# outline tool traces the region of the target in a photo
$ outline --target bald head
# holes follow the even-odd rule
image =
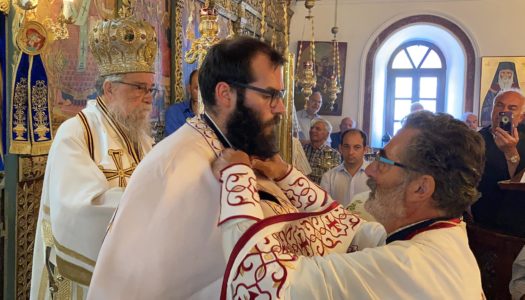
[[[525,109],[525,96],[518,90],[506,90],[508,91],[501,92],[497,94],[494,100],[492,115],[492,129],[496,128],[499,124],[500,118],[499,113],[504,112],[511,112],[513,120],[513,126],[517,126],[521,119]]]
[[[346,117],[342,119],[340,125],[339,124],[340,132],[343,132],[348,131],[346,130],[356,127],[354,126],[354,122],[351,117]]]
[[[307,106],[306,110],[309,115],[315,115],[320,109],[322,105],[322,96],[320,92],[315,90],[309,98],[307,102]]]

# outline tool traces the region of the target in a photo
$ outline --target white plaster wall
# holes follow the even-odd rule
[[[474,97],[474,112],[479,109],[479,70],[480,56],[525,56],[525,0],[365,0],[338,0],[338,12],[339,41],[348,43],[343,111],[343,116],[350,116],[362,124],[363,112],[364,79],[366,56],[370,46],[379,33],[395,21],[409,16],[421,14],[430,14],[439,16],[447,19],[458,25],[470,38],[476,53],[476,71]],[[330,31],[334,24],[334,12],[335,0],[322,0],[316,2],[313,12],[315,19],[315,36],[317,41],[330,41],[332,36]],[[308,11],[304,8],[304,1],[296,1],[294,8],[294,15],[291,21],[290,36],[290,51],[296,52],[298,40],[309,40],[309,32],[308,26],[302,38],[303,25]],[[341,117],[326,117],[337,128]]]

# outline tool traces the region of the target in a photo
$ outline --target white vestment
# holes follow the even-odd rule
[[[361,251],[350,253],[336,253],[325,256],[312,256],[304,255],[301,249],[290,247],[277,238],[283,232],[310,223],[310,216],[298,216],[286,219],[254,221],[250,218],[230,220],[221,224],[223,232],[223,246],[229,257],[221,292],[221,299],[253,299],[259,296],[269,299],[470,299],[484,299],[480,274],[475,258],[469,247],[464,223],[457,219],[449,221],[437,221],[423,230],[415,232],[404,240],[397,240],[383,246],[359,247]],[[247,173],[246,168],[234,166],[223,171],[223,178],[233,173]],[[366,241],[366,237],[378,233],[373,231],[363,232],[360,227],[355,234]],[[285,178],[278,184],[282,187],[286,185],[292,186],[297,181],[293,178]],[[320,233],[330,231],[329,223],[324,226],[325,230],[317,229],[318,238],[322,238]],[[345,214],[343,208],[333,210],[340,216]],[[338,229],[344,228],[344,223],[339,221]],[[225,205],[224,198],[220,205]],[[299,194],[307,193],[302,190]]]
[[[212,173],[211,164],[223,150],[223,146],[212,129],[200,117],[195,117],[156,146],[137,169],[125,192],[111,229],[102,247],[87,299],[215,299],[219,296],[220,286],[226,265],[218,224],[237,218],[234,211],[220,211],[221,185]],[[252,217],[256,220],[299,211],[275,183],[259,178],[256,186],[249,186],[250,197],[259,197],[265,200],[274,197],[278,204],[271,201],[260,201],[261,213]],[[239,205],[250,205],[250,199],[235,198]]]
[[[153,140],[145,136],[140,148],[134,146],[109,117],[105,103],[100,99],[88,101],[86,108],[76,116],[65,121],[59,128],[49,153],[44,180],[34,248],[30,299],[50,299],[49,284],[59,290],[55,294],[55,299],[84,299],[87,295],[87,290],[102,242],[111,218],[120,200],[129,177],[144,154],[150,150]],[[52,271],[52,278],[48,273],[48,268]]]

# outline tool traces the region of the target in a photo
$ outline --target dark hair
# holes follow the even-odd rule
[[[427,174],[433,177],[435,182],[435,190],[432,196],[436,207],[444,212],[447,217],[459,217],[469,205],[473,204],[479,197],[477,187],[483,171],[485,160],[485,145],[482,136],[476,132],[469,129],[462,121],[454,119],[451,115],[440,113],[435,114],[428,111],[421,111],[410,114],[406,119],[403,128],[410,128],[420,131],[410,142],[402,156],[402,161],[417,172],[409,171],[409,179],[414,178],[422,174]]]
[[[368,144],[367,143],[367,134],[363,131],[359,129],[355,128],[350,128],[342,133],[341,136],[341,144],[343,143],[344,139],[345,136],[350,133],[356,133],[360,134],[363,140],[363,145],[365,148]]]
[[[210,48],[200,68],[199,75],[199,86],[203,101],[206,106],[211,107],[215,105],[215,87],[220,82],[235,82],[248,84],[256,80],[251,69],[251,63],[254,57],[260,53],[267,55],[271,62],[275,67],[284,65],[285,61],[283,56],[268,44],[257,39],[243,36],[224,40],[216,44]]]

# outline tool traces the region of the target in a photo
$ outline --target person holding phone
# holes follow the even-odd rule
[[[518,125],[525,112],[525,97],[521,91],[516,89],[499,92],[495,98],[491,118],[491,125],[479,130],[485,141],[486,157],[486,163],[482,179],[478,188],[481,193],[481,197],[472,207],[472,212],[475,222],[490,228],[502,231],[509,234],[520,236],[525,236],[525,224],[522,220],[522,214],[525,209],[525,192],[503,190],[499,188],[498,181],[507,180],[513,177],[525,168],[525,132],[522,126],[518,129]]]

